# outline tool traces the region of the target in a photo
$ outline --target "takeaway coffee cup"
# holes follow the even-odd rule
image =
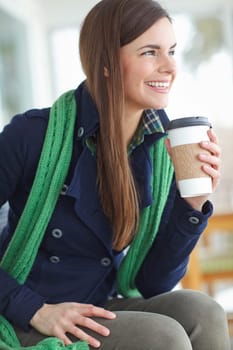
[[[189,197],[200,196],[206,194],[210,194],[212,191],[212,183],[211,179],[202,169],[203,162],[201,162],[196,156],[201,153],[209,153],[200,147],[200,142],[203,141],[209,140],[207,132],[211,125],[206,117],[197,116],[195,117],[188,117],[171,120],[167,129],[169,141],[170,139],[172,157],[178,188],[182,197]]]

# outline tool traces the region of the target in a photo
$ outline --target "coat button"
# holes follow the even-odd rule
[[[63,233],[61,229],[55,228],[57,229],[53,229],[52,232],[52,236],[57,239],[61,238],[63,235]]]
[[[192,216],[190,217],[188,218],[190,219],[188,219],[190,223],[197,225],[200,221],[198,217]]]
[[[65,184],[64,183],[61,191],[61,195],[66,195],[67,189],[68,191],[68,186]]]
[[[101,259],[101,265],[105,267],[107,267],[111,265],[111,259],[107,257],[105,257]]]
[[[84,128],[83,127],[79,127],[78,130],[77,134],[78,138],[81,138],[83,136],[84,132]]]
[[[51,256],[49,259],[51,263],[52,263],[56,264],[60,262],[60,258],[57,256]]]

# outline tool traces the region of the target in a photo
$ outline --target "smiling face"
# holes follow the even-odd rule
[[[176,41],[171,22],[165,17],[158,21],[140,36],[128,44],[122,47],[120,53],[125,93],[125,110],[126,114],[136,113],[149,108],[157,109],[166,108],[168,101],[168,94],[176,75],[176,64],[174,58],[174,50],[176,45]]]

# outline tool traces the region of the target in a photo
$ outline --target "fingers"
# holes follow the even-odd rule
[[[203,153],[202,155],[202,152],[199,156],[199,159],[210,166],[211,167],[216,170],[218,170],[219,169],[221,165],[221,161],[219,157],[211,154],[212,153]]]
[[[221,155],[221,148],[220,148],[218,139],[216,135],[213,130],[214,129],[210,129],[208,133],[208,134],[210,141],[210,142],[206,144],[208,150],[214,155],[218,157],[222,156]]]
[[[88,304],[70,303],[63,303],[59,304],[51,305],[46,304],[40,309],[37,312],[31,320],[31,325],[40,332],[46,335],[55,336],[63,341],[66,346],[72,343],[71,339],[69,338],[69,334],[80,340],[87,341],[92,347],[97,348],[100,346],[100,341],[96,339],[88,334],[88,329],[102,336],[108,336],[110,333],[109,329],[92,319],[94,317],[108,319],[113,319],[117,316],[113,313],[103,308]],[[83,328],[87,328],[87,334],[85,331]]]
[[[115,313],[112,312],[105,309],[101,307],[97,307],[91,304],[76,304],[77,308],[81,309],[80,310],[79,312],[83,315],[91,317],[100,317],[108,319],[113,319],[116,317]]]
[[[199,158],[204,164],[202,168],[205,173],[212,177],[213,187],[213,189],[215,189],[220,180],[221,175],[220,171],[221,167],[221,149],[219,145],[218,140],[216,135],[212,129],[208,130],[208,134],[210,141],[205,141],[200,144],[204,151],[205,150],[209,152],[205,153],[205,152],[199,154]]]
[[[77,326],[80,326],[93,331],[98,334],[104,336],[108,336],[110,333],[109,329],[95,321],[90,317],[95,317],[109,319],[113,319],[117,316],[115,314],[103,308],[92,306],[94,305],[80,304],[76,304],[77,308],[77,313],[73,321],[72,327],[70,327],[67,331],[72,334],[76,337],[81,340],[87,341],[90,345],[96,348],[100,347],[100,342],[96,339],[88,334],[82,329]]]
[[[104,336],[108,336],[110,333],[109,329],[95,321],[89,317],[100,317],[110,319],[117,317],[113,313],[107,310],[91,305],[73,304],[72,316],[69,321],[61,325],[60,329],[54,330],[55,335],[64,341],[65,344],[67,345],[71,343],[71,341],[66,334],[68,333],[73,335],[77,339],[85,341],[92,347],[97,348],[101,345],[100,341],[86,333],[83,328],[91,330],[100,335]]]
[[[207,131],[210,141],[216,144],[219,144],[217,136],[213,129],[212,128],[208,130],[208,133]]]
[[[81,326],[85,328],[89,329],[103,336],[108,336],[110,333],[109,329],[102,325],[92,319],[88,317],[78,315],[78,316],[75,320],[75,325]],[[75,333],[77,335],[79,331],[79,329],[77,332],[77,327]]]
[[[70,333],[75,337],[78,339],[85,341],[91,346],[95,348],[101,347],[100,346],[101,344],[99,340],[93,337],[88,334],[83,330],[76,326],[73,326],[73,330],[70,329],[69,332]],[[107,334],[101,334],[105,336],[109,335],[110,332],[107,328],[105,332]]]
[[[78,339],[85,341],[90,345],[95,348],[101,347],[100,346],[101,344],[99,340],[93,337],[87,333],[82,329],[78,327],[73,325],[73,329],[70,329],[69,332],[70,333],[75,337]],[[91,325],[89,321],[92,321],[89,319],[85,318],[85,320],[83,320],[83,323],[87,325],[87,328],[96,331],[96,333],[100,334],[104,336],[108,336],[110,333],[109,329],[103,327],[97,323],[95,325]]]
[[[86,333],[86,332],[77,326],[70,320],[66,319],[59,320],[61,321],[53,325],[51,329],[51,335],[56,337],[62,340],[66,346],[67,345],[72,344],[72,340],[74,341],[73,337],[71,341],[70,337],[71,335],[78,341],[80,340],[85,341],[90,345],[95,348],[97,348],[101,345],[100,341]],[[95,325],[91,325],[91,320],[84,317],[83,316],[83,320],[80,319],[79,325],[84,324],[85,324],[87,328],[95,330],[100,334],[104,336],[106,336],[110,334],[110,332],[107,328],[102,326],[97,323]]]

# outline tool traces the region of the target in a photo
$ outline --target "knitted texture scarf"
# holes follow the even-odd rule
[[[73,90],[65,93],[53,104],[50,112],[49,121],[43,147],[36,174],[29,197],[12,239],[1,261],[0,266],[21,284],[25,282],[30,272],[49,221],[53,212],[67,174],[72,154],[73,135],[76,116],[76,104]],[[169,191],[173,174],[173,168],[163,142],[160,141],[150,148],[153,165],[153,196],[157,199],[153,205],[143,210],[140,218],[139,229],[119,269],[117,278],[119,291],[124,296],[131,297],[139,294],[135,286],[135,277],[156,235]],[[4,317],[0,315],[0,350],[21,350],[25,349],[32,350],[85,350],[89,349],[88,343],[81,341],[65,346],[62,341],[54,337],[48,337],[37,344],[29,347],[22,347],[11,325]]]

